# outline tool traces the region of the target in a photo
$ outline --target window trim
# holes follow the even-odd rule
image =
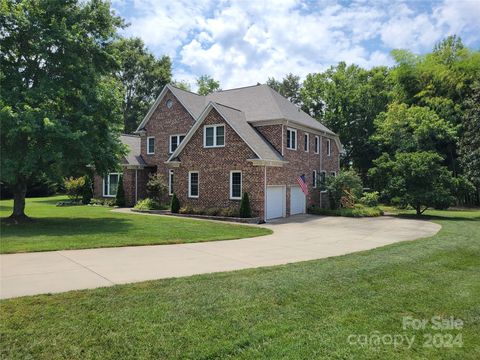
[[[331,139],[327,139],[327,156],[331,156]]]
[[[218,148],[225,147],[226,141],[226,129],[225,124],[214,124],[210,125],[204,125],[203,136],[203,147],[206,148]],[[213,128],[214,130],[214,134],[213,138],[214,142],[213,145],[208,145],[207,147],[206,140],[206,129],[209,128]],[[217,145],[217,128],[219,127],[223,127],[224,129],[224,141],[223,145]]]
[[[153,136],[149,136],[148,138],[147,136],[146,149],[146,154],[149,155],[155,154],[155,137]],[[153,152],[150,152],[150,148],[149,143],[152,138],[153,140]]]
[[[336,175],[336,171],[331,171],[329,176],[333,176],[336,177],[337,173]]]
[[[102,190],[102,196],[105,197],[113,198],[116,197],[116,193],[115,195],[110,195],[110,178],[109,178],[112,175],[117,175],[118,177],[119,182],[120,180],[120,173],[116,172],[114,173],[110,173],[106,174],[106,177],[109,177],[108,182],[107,186],[108,190],[107,189],[108,194],[105,193],[105,176],[103,177]],[[117,190],[118,192],[118,187]]]
[[[308,133],[304,133],[304,150],[305,152],[309,152],[309,147],[310,143],[309,139],[309,135]],[[306,149],[305,146],[305,144],[306,145]],[[306,144],[305,143],[306,141]]]
[[[191,198],[199,198],[199,183],[200,185],[199,171],[189,171],[188,176],[188,197]],[[195,174],[194,173],[198,175],[197,178],[197,195],[192,195],[191,192],[191,174]]]
[[[323,172],[324,176],[324,177],[326,181],[327,175],[327,171],[325,170],[320,170],[320,177]],[[321,190],[321,193],[327,193],[327,190]]]
[[[287,127],[287,147],[285,147],[289,150],[297,150],[297,144],[298,140],[297,131],[296,129],[290,128]],[[295,143],[295,147],[292,147],[292,141],[290,141],[290,147],[288,143],[289,137],[289,132],[292,133],[294,133]]]
[[[173,169],[169,169],[168,174],[168,190],[169,196],[172,196],[173,194],[173,183],[174,183],[173,179],[174,175],[174,171]]]
[[[177,148],[181,145],[179,144],[185,139],[181,140],[180,141],[180,137],[184,136],[183,137],[185,138],[186,134],[174,134],[169,136],[169,149],[168,147],[169,154],[173,154],[173,153],[176,149],[174,150],[172,150],[172,138],[175,137],[177,138]]]
[[[320,145],[320,141],[319,136],[315,136],[315,154],[319,154]]]
[[[242,196],[243,186],[243,174],[241,170],[231,170],[230,173],[230,199],[233,200],[241,200]],[[238,197],[234,197],[233,194],[233,174],[236,173],[240,173],[240,196]]]
[[[317,171],[315,170],[313,170],[312,174],[312,178],[313,188],[317,188]]]

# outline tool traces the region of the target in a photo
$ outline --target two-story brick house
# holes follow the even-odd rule
[[[130,152],[123,162],[124,186],[128,205],[132,205],[139,199],[145,197],[145,186],[149,173],[156,172],[163,174],[168,184],[170,194],[176,193],[182,206],[189,204],[193,207],[211,208],[238,207],[243,192],[249,193],[253,213],[266,220],[305,212],[309,205],[325,206],[328,200],[316,188],[320,177],[335,175],[339,170],[339,159],[341,145],[337,135],[266,85],[260,85],[221,91],[202,96],[167,85],[163,90],[137,129],[138,136],[123,136],[121,140],[129,146]],[[118,174],[109,174],[102,179],[97,177],[95,189],[96,196],[114,196]],[[296,179],[301,175],[305,176],[309,191],[306,197],[302,191]]]

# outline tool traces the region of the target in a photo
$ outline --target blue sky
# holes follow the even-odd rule
[[[130,25],[124,32],[129,36],[137,36],[143,39],[149,49],[157,55],[167,54],[173,59],[173,78],[194,83],[195,78],[202,74],[208,74],[219,80],[223,89],[265,82],[268,77],[282,78],[289,71],[302,77],[309,73],[322,71],[331,65],[344,61],[367,67],[393,64],[389,54],[392,49],[403,48],[418,53],[429,52],[436,42],[451,34],[459,34],[466,45],[476,50],[480,49],[480,0],[400,1],[369,1],[241,0],[236,1],[210,0],[113,0],[112,5],[116,13],[125,18]]]

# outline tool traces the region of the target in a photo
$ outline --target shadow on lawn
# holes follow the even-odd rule
[[[462,217],[452,216],[444,215],[446,216],[434,215],[426,215],[406,214],[401,214],[387,215],[389,216],[408,219],[422,220],[429,221],[437,220],[446,221],[480,221],[480,212],[478,216],[470,217]]]
[[[51,236],[90,235],[99,235],[103,234],[108,235],[118,233],[124,233],[128,231],[133,227],[132,220],[121,218],[79,218],[54,217],[50,218],[33,218],[33,222],[20,225],[13,225],[5,222],[3,217],[1,220],[2,234],[4,236],[28,237],[35,236],[40,236],[44,235]]]

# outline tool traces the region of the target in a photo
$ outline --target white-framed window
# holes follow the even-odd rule
[[[109,173],[104,177],[103,182],[103,196],[106,197],[115,197],[117,193],[119,181],[120,181],[120,174],[118,173]]]
[[[169,152],[170,154],[174,152],[183,140],[185,137],[185,135],[183,134],[178,134],[176,135],[172,135],[170,136],[169,145]]]
[[[324,170],[320,171],[320,183],[323,185],[325,185],[326,181],[326,173],[327,175],[326,171],[322,171]],[[322,192],[326,192],[326,190],[322,190]]]
[[[317,136],[315,136],[315,153],[318,154],[319,154],[319,147],[320,149],[319,144],[320,146],[319,141],[319,137]]]
[[[242,195],[242,172],[240,171],[230,171],[230,199],[239,200],[241,199]]]
[[[152,137],[147,137],[147,154],[154,154],[155,152],[155,137],[151,136]]]
[[[225,125],[204,125],[204,147],[208,148],[215,147],[221,147],[225,146]]]
[[[313,170],[312,177],[312,182],[313,188],[316,188],[317,186],[317,171],[315,170]]]
[[[306,133],[304,135],[304,150],[305,152],[309,152],[309,135],[310,134]]]
[[[199,196],[199,172],[197,171],[191,171],[189,172],[188,185],[188,196],[191,198],[198,198]]]
[[[287,128],[287,149],[296,150],[297,146],[297,132],[295,129]]]
[[[336,177],[334,176],[336,176],[336,172],[335,171],[331,171],[333,172],[330,172],[330,176]]]
[[[327,150],[327,156],[331,156],[331,140],[329,139],[326,140]]]
[[[168,185],[169,195],[173,195],[174,189],[174,174],[173,169],[169,169],[168,178]]]

